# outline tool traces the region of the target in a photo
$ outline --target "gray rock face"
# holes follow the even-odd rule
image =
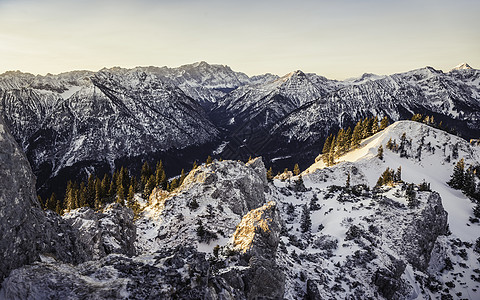
[[[405,270],[406,265],[403,261],[395,259],[394,257],[390,257],[392,264],[388,268],[384,268],[378,269],[375,273],[372,278],[372,282],[377,286],[379,291],[381,295],[387,299],[401,299],[403,295],[399,291],[405,290],[405,283],[400,279]]]
[[[424,207],[413,216],[412,222],[405,230],[403,235],[401,248],[403,249],[407,259],[412,265],[421,270],[426,270],[429,264],[432,251],[435,245],[435,242],[440,235],[446,235],[448,228],[448,213],[443,209],[442,200],[439,194],[435,192],[430,194]]]
[[[35,180],[27,160],[10,133],[0,116],[0,218],[3,222],[0,222],[0,283],[11,270],[39,259],[39,250],[37,246],[37,241],[41,239],[42,225],[46,223],[46,219],[35,196]]]
[[[204,255],[191,248],[177,248],[144,257],[129,258],[121,255],[110,255],[100,260],[87,262],[77,266],[73,266],[56,262],[46,262],[38,263],[15,270],[4,283],[0,295],[1,299],[219,299],[214,290],[208,288],[209,264]]]
[[[75,231],[57,215],[53,213],[46,214],[41,208],[36,197],[34,177],[27,160],[12,136],[11,136],[0,115],[0,220],[0,273],[0,282],[9,274],[11,270],[38,260],[41,254],[53,256],[67,262],[78,262],[83,261],[89,257],[83,250],[83,245],[78,241]]]
[[[133,223],[133,213],[131,209],[115,203],[108,206],[101,212],[96,213],[91,209],[86,207],[75,210],[63,216],[67,223],[79,232],[79,238],[85,246],[86,251],[91,254],[93,259],[98,259],[112,253],[123,254],[130,256],[135,255],[135,249],[134,244],[136,237],[136,229]]]
[[[233,236],[233,249],[240,254],[240,261],[246,261],[248,267],[241,270],[235,270],[227,273],[227,276],[222,276],[233,286],[238,286],[240,281],[242,283],[241,288],[244,292],[247,299],[279,299],[283,297],[285,286],[285,276],[276,263],[275,257],[280,238],[280,234],[282,226],[282,222],[278,213],[275,202],[269,202],[269,203],[257,209],[251,211],[243,217]]]

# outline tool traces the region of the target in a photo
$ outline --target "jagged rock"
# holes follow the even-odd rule
[[[9,274],[11,270],[33,262],[40,259],[40,254],[51,255],[65,261],[74,263],[83,261],[89,257],[83,250],[83,245],[78,241],[75,232],[57,215],[53,213],[44,214],[36,197],[35,186],[35,178],[26,158],[13,138],[0,115],[0,238],[0,282]]]
[[[317,285],[319,284],[314,281],[309,279],[308,281],[307,279],[306,292],[304,300],[318,300],[322,299],[319,291]]]
[[[240,222],[242,217],[251,210],[259,207],[265,203],[265,170],[261,171],[262,161],[258,158],[253,166],[235,161],[215,161],[211,164],[199,166],[187,175],[181,187],[170,193],[155,191],[150,198],[149,204],[143,217],[137,221],[139,235],[137,245],[139,253],[144,253],[159,247],[171,247],[182,244],[211,244],[220,238],[225,238],[234,233],[236,225]]]
[[[406,264],[402,261],[390,256],[392,264],[388,268],[384,268],[378,269],[372,278],[372,282],[377,286],[379,291],[381,295],[387,299],[402,299],[402,293],[400,293],[404,288],[404,284],[401,277],[406,268]]]
[[[266,174],[266,169],[263,161],[261,157],[257,157],[247,162],[246,165],[252,167],[263,180],[263,183],[265,187],[268,187],[268,182]]]
[[[39,251],[37,244],[41,238],[42,226],[47,221],[35,196],[35,180],[27,160],[14,139],[10,134],[0,115],[0,220],[0,283],[11,270],[39,259]]]
[[[251,211],[243,217],[234,234],[232,246],[233,250],[241,254],[241,260],[248,260],[248,268],[238,271],[237,270],[230,272],[228,276],[223,276],[231,285],[239,287],[236,283],[241,276],[244,287],[243,288],[247,299],[278,299],[283,297],[285,281],[285,276],[276,264],[275,259],[276,252],[279,242],[282,224],[276,208],[276,203],[272,201],[261,207]],[[257,284],[262,281],[261,285]]]
[[[443,209],[442,200],[439,194],[434,192],[429,195],[424,206],[412,216],[412,221],[405,230],[403,235],[401,247],[407,259],[412,265],[421,270],[426,270],[429,264],[432,251],[438,236],[447,234],[448,226],[448,213]]]
[[[87,262],[76,266],[54,262],[41,262],[15,270],[4,282],[0,295],[0,299],[219,299],[214,289],[208,289],[209,264],[204,255],[191,248],[176,248],[143,257],[130,258],[117,254],[113,254],[99,260]]]
[[[233,249],[236,251],[247,254],[250,256],[269,257],[274,257],[280,238],[281,227],[280,218],[277,211],[275,202],[271,201],[265,205],[246,214],[238,226],[233,236]]]
[[[135,255],[135,250],[134,243],[136,239],[136,229],[133,223],[133,212],[131,209],[116,203],[113,203],[104,208],[102,212],[96,212],[90,208],[86,207],[80,208],[65,214],[63,217],[70,225],[78,231],[79,237],[84,244],[86,251],[92,255],[93,259],[97,259],[112,253],[123,254],[130,256]]]

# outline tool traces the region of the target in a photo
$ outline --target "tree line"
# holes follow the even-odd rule
[[[358,148],[362,139],[364,139],[388,127],[389,123],[388,119],[385,115],[380,122],[378,116],[370,118],[368,117],[362,120],[358,121],[353,130],[349,127],[346,129],[341,128],[336,135],[330,134],[325,141],[322,152],[322,159],[327,166],[331,166],[335,164],[335,159],[349,151]]]
[[[141,193],[143,199],[148,199],[154,188],[159,188],[166,191],[172,191],[182,184],[186,176],[183,168],[180,175],[170,180],[167,178],[162,161],[158,161],[154,167],[151,167],[147,161],[142,165],[139,176],[134,176],[128,168],[124,167],[115,170],[112,175],[106,174],[102,177],[97,177],[91,173],[85,182],[68,181],[64,198],[58,198],[54,192],[53,194],[43,202],[39,196],[39,200],[44,209],[49,209],[61,214],[65,211],[71,210],[82,207],[88,207],[97,210],[108,204],[116,202],[131,208],[136,212],[139,210],[139,205],[135,198],[135,194]],[[198,166],[196,160],[193,165],[193,170]],[[212,162],[210,155],[207,159],[207,163]]]

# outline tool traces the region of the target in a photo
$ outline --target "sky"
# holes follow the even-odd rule
[[[480,68],[480,1],[476,0],[394,0],[318,0],[314,1],[290,0],[197,1],[189,0],[140,0],[134,1],[114,0],[0,0],[0,73],[10,70],[18,70],[35,74],[58,73],[74,70],[98,70],[104,67],[166,66],[174,67],[199,61],[230,66],[233,70],[252,75],[267,73],[282,75],[297,70],[316,73],[334,79],[342,79],[359,76],[364,73],[389,74],[430,66],[446,71],[465,61],[475,68]]]

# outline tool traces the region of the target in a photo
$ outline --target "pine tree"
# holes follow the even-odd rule
[[[134,198],[135,190],[133,185],[130,185],[127,196],[127,206],[133,209],[134,202]]]
[[[347,175],[346,183],[345,186],[347,189],[350,188],[350,182],[351,178],[350,177],[350,171]]]
[[[374,134],[378,132],[379,130],[379,126],[378,121],[379,123],[378,116],[374,116],[376,117],[373,119],[372,126],[372,134]]]
[[[156,186],[160,186],[161,188],[165,190],[166,188],[167,179],[166,174],[164,170],[162,161],[158,161],[160,162],[157,162],[155,174],[155,182]]]
[[[391,138],[387,141],[386,146],[386,148],[390,150],[394,149],[393,148],[393,143]]]
[[[295,176],[298,176],[300,173],[301,172],[299,167],[298,163],[294,165],[294,167],[293,172]]]
[[[356,149],[360,144],[360,142],[362,138],[362,124],[359,120],[354,128],[352,135],[351,146],[352,149]]]
[[[327,166],[331,166],[335,164],[335,157],[336,141],[336,137],[334,136],[332,140],[331,146],[328,157],[328,161]]]
[[[273,171],[272,167],[270,167],[267,172],[266,174],[267,178],[268,181],[271,182],[272,182],[274,177],[273,172]]]
[[[301,223],[300,225],[302,233],[308,232],[311,228],[312,222],[311,224],[310,212],[309,208],[307,204],[304,204],[303,206],[301,218]]]
[[[420,114],[414,114],[411,119],[412,121],[421,122],[423,118],[424,117]]]
[[[150,195],[155,187],[155,178],[152,174],[149,179],[148,179],[144,189],[143,197],[144,199],[148,199],[150,196]]]
[[[63,213],[63,208],[64,210],[62,203],[60,199],[57,199],[56,207],[55,208],[55,212],[60,215],[64,214]]]
[[[95,183],[95,199],[94,206],[96,210],[100,209],[102,205],[102,200],[104,192],[103,193],[102,186],[102,181],[98,178],[96,178]]]
[[[453,170],[453,175],[452,173],[451,179],[448,183],[451,187],[457,189],[461,189],[464,187],[465,173],[465,167],[464,160],[462,157],[457,163]]]
[[[145,161],[145,162],[142,166],[140,175],[142,176],[140,178],[142,185],[146,185],[149,179],[152,174],[152,171],[147,161]]]
[[[56,194],[53,192],[51,196],[52,197],[47,198],[45,205],[45,208],[50,210],[55,211],[57,202]]]
[[[380,145],[377,150],[377,157],[381,160],[383,160],[384,156],[383,157],[384,152],[383,147],[384,146]]]
[[[385,117],[387,116],[383,117],[380,123],[380,125],[379,129],[382,130],[389,126],[389,122],[387,117]]]
[[[397,182],[402,182],[402,169],[400,165],[397,169],[397,170],[394,176],[394,181]]]
[[[192,166],[192,170],[196,169],[198,166],[197,161],[195,160]]]
[[[184,169],[182,169],[181,172],[179,180],[179,184],[177,185],[181,186],[183,183],[186,177],[186,175]]]
[[[333,136],[334,135],[330,134],[325,141],[322,152],[322,158],[325,164],[328,165],[330,160],[329,158],[330,154],[331,145],[332,145]]]
[[[208,165],[212,163],[213,161],[212,157],[209,155],[206,160],[206,165]],[[250,162],[251,158],[251,156],[249,159]]]

